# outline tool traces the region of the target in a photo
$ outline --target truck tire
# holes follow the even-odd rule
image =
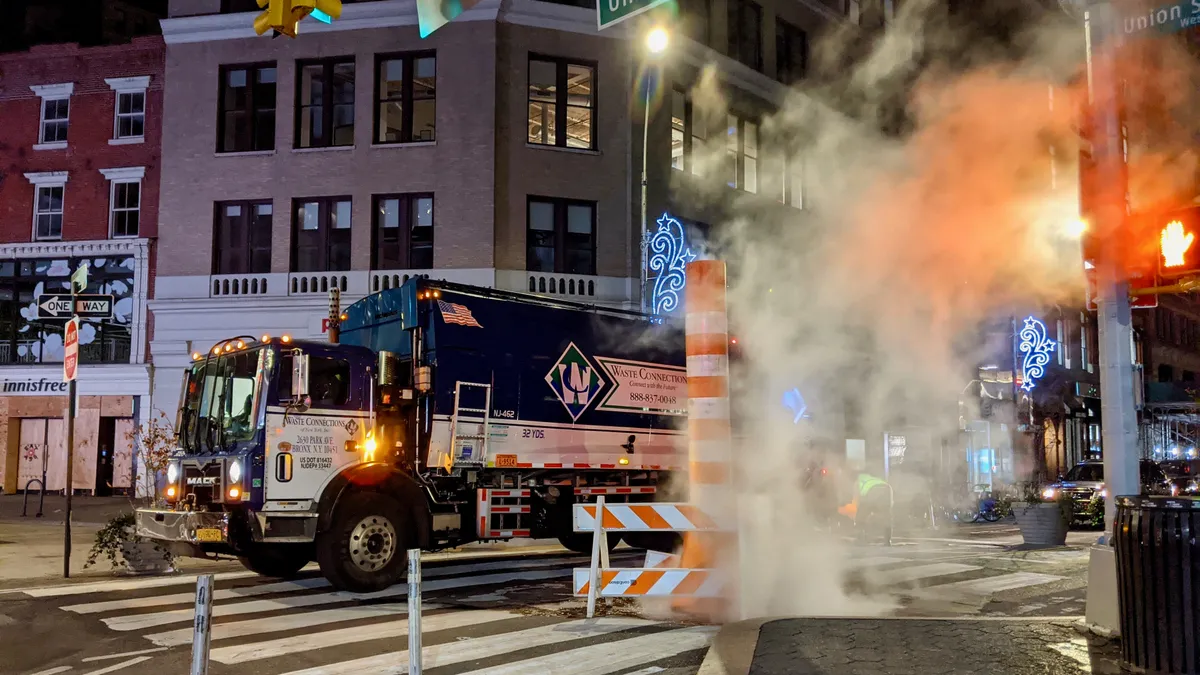
[[[587,532],[571,533],[558,536],[558,540],[563,547],[569,550],[577,553],[590,554],[593,547],[593,534]],[[620,541],[622,535],[613,533],[607,533],[607,547],[610,552],[616,548]]]
[[[301,569],[311,561],[311,547],[300,544],[256,544],[244,555],[237,558],[247,570],[263,576],[285,579],[294,578]]]
[[[328,529],[318,536],[317,559],[322,573],[336,589],[354,592],[372,592],[382,590],[396,584],[405,573],[406,561],[405,553],[413,539],[409,520],[398,503],[390,497],[370,492],[359,492],[346,496],[337,506]]]

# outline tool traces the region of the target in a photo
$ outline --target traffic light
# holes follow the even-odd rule
[[[298,23],[308,15],[326,24],[341,16],[342,4],[341,0],[256,0],[260,8],[267,8],[255,19],[254,27],[257,34],[262,35],[269,30],[294,38],[298,31]]]
[[[1150,231],[1155,234],[1158,251],[1158,268],[1160,277],[1172,279],[1200,274],[1200,241],[1196,240],[1200,232],[1200,207],[1192,207],[1149,217],[1155,228]]]

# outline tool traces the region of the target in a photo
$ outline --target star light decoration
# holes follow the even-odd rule
[[[1057,344],[1055,340],[1049,338],[1046,325],[1041,321],[1031,316],[1024,319],[1024,324],[1018,335],[1019,341],[1018,350],[1023,356],[1021,369],[1022,381],[1020,389],[1027,392],[1032,390],[1036,385],[1036,381],[1044,376],[1046,367]]]
[[[684,229],[679,221],[664,213],[657,221],[658,228],[649,241],[649,247],[652,252],[648,262],[649,268],[658,273],[654,283],[651,301],[651,308],[654,313],[662,314],[674,311],[680,303],[680,293],[686,285],[686,264],[696,259],[696,255],[686,246]]]

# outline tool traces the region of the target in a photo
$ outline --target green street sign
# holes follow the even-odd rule
[[[598,29],[602,30],[646,11],[668,0],[598,0],[597,14],[598,24]]]

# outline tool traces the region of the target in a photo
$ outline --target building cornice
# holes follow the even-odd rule
[[[45,99],[57,99],[70,97],[73,93],[74,85],[73,81],[67,83],[40,85],[30,85],[29,88],[38,96]]]
[[[152,77],[148,76],[144,76],[117,78],[106,78],[105,81],[114,92],[123,93],[132,93],[143,92],[148,89]]]
[[[107,180],[114,181],[126,181],[124,182],[139,181],[144,179],[145,171],[145,166],[140,166],[136,167],[126,167],[103,169],[98,170]]]
[[[35,242],[0,245],[0,259],[18,259],[56,257],[85,257],[90,256],[101,257],[122,254],[138,256],[145,256],[148,250],[148,239],[142,238],[130,239],[73,241]]]

